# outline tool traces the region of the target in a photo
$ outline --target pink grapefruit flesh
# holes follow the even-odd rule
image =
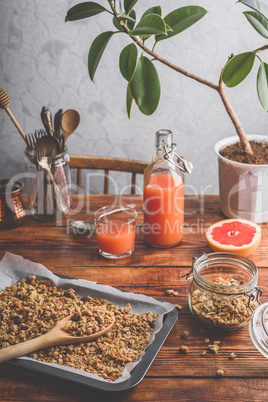
[[[219,222],[209,227],[206,233],[206,237],[210,247],[214,251],[227,252],[239,254],[245,256],[252,254],[259,244],[261,240],[261,227],[252,222],[244,219],[228,219]]]

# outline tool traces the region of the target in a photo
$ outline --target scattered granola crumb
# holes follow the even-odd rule
[[[174,290],[172,289],[167,289],[166,291],[166,295],[174,295]]]
[[[203,351],[201,354],[201,356],[205,356],[206,355],[206,351]]]
[[[222,377],[224,375],[224,371],[222,369],[218,369],[216,373],[217,378],[218,377]]]
[[[182,345],[179,350],[179,352],[183,354],[187,354],[189,351],[188,347],[184,345]]]
[[[216,345],[218,345],[222,342],[220,341],[216,341],[218,340],[214,341],[215,346]]]
[[[181,310],[182,308],[182,306],[178,304],[175,305],[177,306],[175,306],[177,310]]]
[[[180,294],[176,291],[172,294],[174,294],[174,296],[178,296]]]
[[[205,341],[205,343],[209,343],[209,338],[207,338],[203,341]]]
[[[219,347],[219,346],[214,344],[212,345],[208,345],[207,349],[213,353],[216,354],[218,353]]]
[[[181,335],[181,338],[187,338],[189,334],[189,332],[188,331],[184,331]]]
[[[238,356],[234,354],[236,353],[232,352],[229,357],[230,360],[232,360],[236,357]]]

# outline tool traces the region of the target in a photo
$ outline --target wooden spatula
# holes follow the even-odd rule
[[[34,351],[52,346],[75,343],[86,342],[94,339],[103,335],[109,331],[113,327],[115,320],[114,316],[110,325],[105,328],[101,331],[94,333],[90,335],[82,336],[73,336],[62,329],[65,325],[71,318],[74,315],[69,315],[61,320],[48,332],[43,335],[27,341],[14,345],[4,348],[0,350],[0,363],[1,363],[20,356],[24,356]]]

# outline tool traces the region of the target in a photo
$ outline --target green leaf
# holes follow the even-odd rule
[[[135,23],[135,19],[134,19],[130,16],[127,15],[123,13],[119,13],[118,16],[118,18],[121,18],[119,19],[125,21],[130,21]]]
[[[132,10],[134,6],[137,2],[139,0],[124,0],[124,7],[126,14],[129,14],[131,10]]]
[[[247,76],[250,72],[253,66],[256,55],[255,52],[245,52],[247,53],[242,53],[235,56],[228,61],[223,70],[222,75],[222,79],[224,83],[225,83],[227,87],[233,87],[237,85],[243,81]]]
[[[256,11],[263,15],[266,18],[268,18],[268,9],[267,5],[266,5],[259,0],[238,0],[238,2],[243,4]]]
[[[115,32],[107,31],[109,32],[104,32],[97,37],[96,37],[91,46],[89,51],[88,60],[88,67],[89,75],[92,81],[94,77],[96,70],[101,58],[104,51],[110,39],[114,33]]]
[[[129,29],[133,29],[135,25],[136,19],[136,14],[134,10],[131,10],[130,14],[129,12],[129,15],[126,20],[127,20],[126,22]],[[124,29],[117,19],[118,18],[113,17],[113,23],[114,25],[119,31],[124,32]],[[123,22],[125,22],[124,19]]]
[[[123,9],[121,0],[119,0],[119,13],[123,14],[121,13],[123,13]]]
[[[155,35],[162,34],[166,34],[166,26],[164,20],[157,14],[149,14],[145,16],[144,16],[137,25],[134,29],[129,31],[129,35],[132,36]]]
[[[143,15],[142,14],[142,18],[147,15],[150,14],[158,14],[160,16],[162,15],[162,11],[160,6],[154,6],[156,7],[152,7],[145,11]]]
[[[68,10],[65,18],[65,22],[70,21],[78,20],[90,17],[100,13],[104,11],[108,11],[107,9],[100,5],[94,2],[82,2],[84,3],[80,3],[73,7]]]
[[[165,23],[173,30],[169,31],[167,35],[161,35],[156,37],[156,41],[158,41],[169,38],[180,33],[194,24],[204,17],[207,12],[204,8],[197,6],[186,6],[173,11],[164,18]]]
[[[124,28],[120,25],[119,21],[114,17],[113,18],[113,24],[115,27],[117,29],[122,32],[124,32]]]
[[[268,112],[268,64],[265,63],[261,61],[257,76],[257,91],[260,102],[266,112]]]
[[[154,113],[157,108],[159,102],[160,96],[160,83],[157,71],[151,60],[146,57],[142,55],[138,60],[135,73],[130,83],[130,89],[132,96],[137,104],[140,111],[146,115],[150,115]]]
[[[138,56],[138,51],[136,46],[134,43],[125,47],[122,51],[120,55],[119,61],[119,65],[121,73],[123,76],[127,81],[131,81],[132,78],[136,68]]]
[[[132,109],[133,103],[133,99],[130,89],[130,85],[128,82],[127,91],[126,100],[126,104],[127,112],[129,120],[131,120]]]
[[[145,17],[147,15],[152,14],[156,14],[160,16],[161,16],[162,12],[161,7],[159,6],[155,6],[157,7],[152,7],[150,8],[146,11],[145,12],[142,16],[141,18]],[[151,35],[143,35],[142,40],[143,38],[143,42],[144,41],[151,37]],[[165,31],[167,31],[167,27],[168,29],[167,25]]]
[[[268,19],[256,12],[252,11],[253,12],[249,11],[248,12],[244,12],[244,14],[250,23],[259,34],[265,38],[268,39]]]
[[[127,21],[127,25],[130,31],[131,30],[134,28],[136,21],[136,14],[134,10],[131,10],[131,13],[130,11],[129,15],[132,19],[132,21]]]

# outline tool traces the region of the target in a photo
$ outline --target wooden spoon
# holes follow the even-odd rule
[[[10,117],[12,121],[18,130],[20,134],[28,146],[28,144],[25,132],[23,130],[19,124],[15,117],[9,108],[10,102],[9,97],[6,92],[2,89],[0,87],[0,108],[5,109],[5,110]]]
[[[73,336],[62,329],[65,325],[71,318],[73,314],[66,317],[61,320],[48,332],[43,335],[27,341],[11,346],[4,348],[0,350],[0,363],[1,363],[14,358],[26,355],[34,351],[52,346],[85,342],[89,341],[101,336],[110,331],[113,326],[115,321],[115,317],[113,317],[113,320],[110,325],[103,329],[103,330],[90,335],[82,336]]]
[[[63,132],[65,139],[65,143],[67,139],[75,130],[76,130],[79,125],[80,121],[80,116],[78,112],[76,110],[72,109],[67,109],[63,114],[61,123]]]

